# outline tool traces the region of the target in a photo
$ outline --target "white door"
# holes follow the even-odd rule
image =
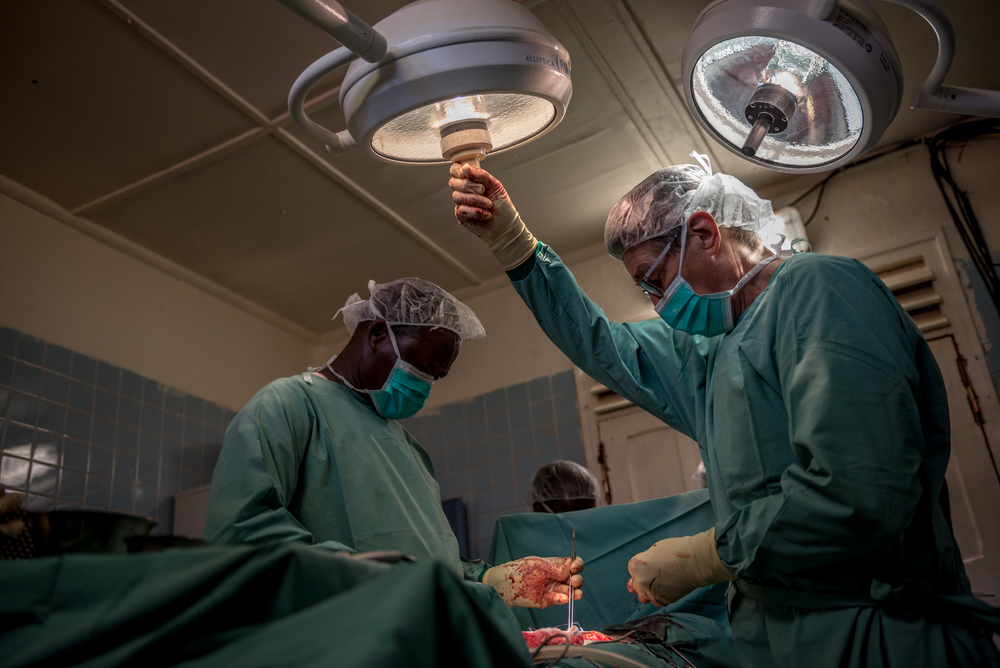
[[[597,423],[600,440],[604,445],[608,476],[614,504],[629,503],[672,495],[697,489],[692,477],[701,459],[697,443],[676,431],[640,408],[628,408],[599,419]]]
[[[959,366],[957,345],[951,335],[928,341],[945,380],[950,410],[952,452],[946,475],[950,500],[953,530],[961,552],[974,594],[991,605],[998,605],[998,570],[1000,555],[1000,484],[982,429],[970,404],[970,394],[963,380],[963,373]]]

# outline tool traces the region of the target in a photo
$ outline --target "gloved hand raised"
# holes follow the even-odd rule
[[[566,557],[543,558],[530,556],[493,567],[484,573],[482,581],[496,590],[510,607],[545,608],[555,604],[567,604],[569,600],[569,583],[572,572],[572,582],[574,589],[574,601],[582,598],[583,577],[579,573],[584,569],[584,561],[578,557],[572,561]]]
[[[472,166],[453,163],[450,170],[451,177],[449,184],[453,191],[452,197],[456,205],[455,215],[461,225],[484,240],[505,270],[513,269],[531,257],[537,247],[537,241],[524,225],[501,183],[486,171]]]
[[[700,534],[663,540],[656,543],[646,551],[635,555],[627,565],[631,577],[626,586],[629,591],[638,595],[640,602],[663,606],[673,603],[697,588],[726,581],[736,580],[718,556],[715,545],[715,528]]]

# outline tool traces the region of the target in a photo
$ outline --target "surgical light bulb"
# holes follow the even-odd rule
[[[833,64],[808,48],[788,40],[754,35],[723,40],[708,48],[697,60],[692,71],[691,91],[702,119],[726,142],[744,155],[785,167],[810,168],[833,162],[850,151],[862,137],[863,115],[860,101],[850,82]]]

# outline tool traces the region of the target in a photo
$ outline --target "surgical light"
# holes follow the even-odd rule
[[[421,0],[408,5],[371,27],[332,0],[280,0],[283,4],[345,45],[311,64],[293,85],[289,97],[290,115],[305,132],[327,145],[329,152],[337,154],[362,148],[377,158],[396,163],[429,164],[453,161],[477,164],[487,155],[512,149],[551,131],[563,118],[572,93],[569,54],[530,11],[510,0]],[[303,110],[308,92],[322,77],[350,63],[339,93],[348,129],[335,133],[315,123]]]
[[[902,68],[883,21],[866,0],[715,0],[699,16],[684,49],[682,67],[686,100],[697,121],[722,145],[752,162],[777,171],[800,173],[827,171],[854,159],[877,144],[898,111],[903,94]],[[912,108],[991,116],[1000,115],[1000,93],[940,85],[949,68],[954,49],[954,34],[946,16],[929,0],[887,0],[914,9],[932,25],[939,38],[938,61],[927,82],[913,91]]]

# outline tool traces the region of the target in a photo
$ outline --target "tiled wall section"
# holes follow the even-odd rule
[[[98,509],[141,515],[157,520],[156,534],[172,533],[174,494],[210,482],[226,428],[235,414],[212,403],[182,393],[131,372],[9,329],[0,327],[0,483],[11,489],[26,492],[29,509]]]
[[[485,559],[488,555],[495,522],[499,515],[525,512],[526,495],[531,479],[539,466],[558,459],[565,459],[585,464],[578,407],[572,373],[568,371],[556,375],[497,390],[469,401],[450,404],[437,408],[433,414],[408,419],[403,423],[431,455],[443,498],[464,497],[469,513],[470,552],[473,558]]]

